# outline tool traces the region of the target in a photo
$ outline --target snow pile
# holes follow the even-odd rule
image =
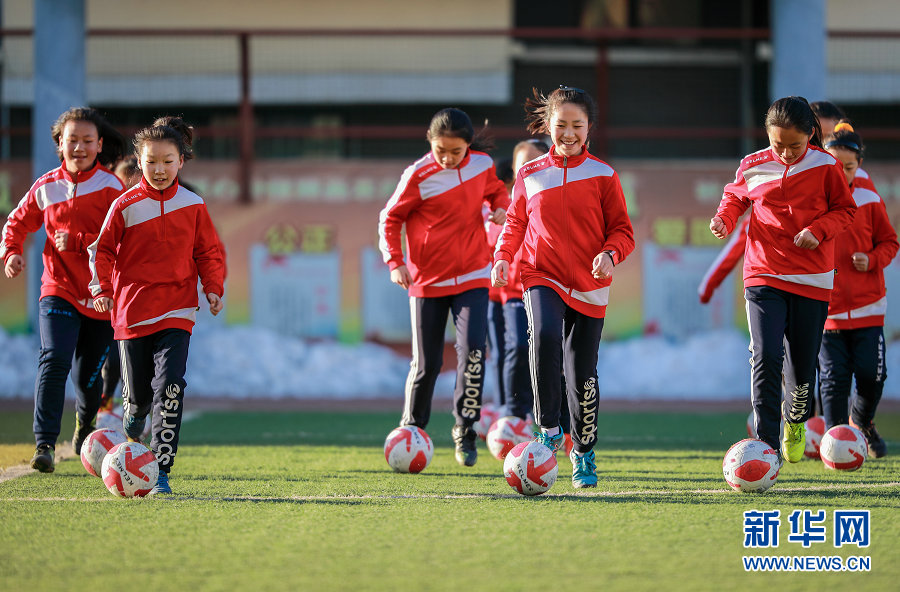
[[[401,401],[410,360],[385,347],[367,343],[350,345],[328,342],[312,342],[281,336],[267,329],[248,326],[201,326],[197,327],[192,338],[186,379],[190,396],[245,398],[394,398]],[[749,358],[747,335],[735,330],[698,334],[677,342],[661,337],[649,337],[601,343],[598,367],[600,396],[604,398],[632,400],[646,399],[703,400],[745,399],[749,396]],[[0,328],[0,398],[31,398],[33,394],[40,340],[36,335],[8,335]],[[900,399],[900,342],[889,344],[887,351],[888,380],[885,389],[885,398]],[[436,397],[449,397],[453,391],[454,374],[445,372],[437,382]],[[489,400],[495,397],[496,383],[493,372],[489,371],[485,380],[485,391]]]

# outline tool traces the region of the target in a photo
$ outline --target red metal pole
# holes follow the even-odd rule
[[[239,202],[243,204],[250,204],[252,200],[252,183],[255,153],[254,140],[255,140],[253,107],[251,99],[250,84],[249,34],[245,32],[239,35],[240,52],[241,99],[239,116],[240,122],[240,153],[241,165],[239,169],[239,179],[240,187]]]

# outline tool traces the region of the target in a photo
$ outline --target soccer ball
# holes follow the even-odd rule
[[[96,424],[97,429],[110,429],[118,432],[124,435],[123,420],[121,414],[118,414],[114,411],[104,411],[102,410],[97,413],[96,420]]]
[[[125,435],[119,431],[107,428],[103,428],[93,431],[83,442],[80,454],[81,461],[84,467],[91,475],[99,477],[101,472],[102,462],[112,448],[126,440]]]
[[[135,442],[123,442],[112,448],[102,462],[101,475],[105,485],[112,494],[118,497],[128,498],[145,496],[156,485],[159,469],[156,457],[152,451],[142,444]]]
[[[564,433],[564,449],[567,456],[571,455],[574,445],[571,435],[568,433]]]
[[[749,438],[736,443],[726,452],[722,467],[725,480],[733,490],[749,493],[760,493],[766,491],[776,482],[781,464],[778,458],[778,453],[772,447],[760,440]]]
[[[806,447],[804,453],[807,458],[816,459],[820,458],[819,452],[821,440],[824,434],[824,429],[825,425],[824,420],[821,416],[813,416],[806,423]]]
[[[539,495],[549,490],[556,481],[558,473],[558,466],[555,456],[547,446],[535,441],[517,443],[507,454],[504,461],[504,475],[508,484],[520,494],[528,496]]]
[[[859,469],[863,464],[866,458],[868,446],[864,436],[858,429],[845,424],[832,427],[822,436],[819,452],[822,460],[826,468],[839,470],[852,471]]]
[[[485,404],[481,407],[480,418],[474,425],[477,435],[485,442],[490,427],[500,416],[499,411],[491,404]]]
[[[488,448],[492,455],[499,460],[504,460],[510,450],[517,444],[531,440],[531,435],[530,431],[531,426],[526,420],[513,416],[506,416],[497,420],[491,425],[486,440]]]
[[[402,426],[393,430],[388,434],[384,446],[385,459],[396,472],[407,473],[418,473],[425,469],[431,461],[434,449],[432,441],[425,431],[415,426]]]

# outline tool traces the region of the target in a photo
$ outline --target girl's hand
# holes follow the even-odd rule
[[[62,252],[67,250],[67,248],[69,237],[69,232],[62,230],[56,230],[54,237],[54,241],[57,249]]]
[[[408,289],[412,282],[411,275],[406,265],[402,265],[391,271],[390,278],[393,283],[397,284],[403,288]]]
[[[854,268],[858,271],[863,272],[868,271],[869,267],[869,257],[865,253],[857,252],[852,255],[852,263]]]
[[[814,236],[812,232],[807,229],[802,229],[794,238],[794,244],[801,248],[812,250],[816,249],[820,243],[818,239]]]
[[[5,265],[5,274],[7,278],[15,278],[25,267],[25,262],[23,257],[16,253],[8,258]]]
[[[713,235],[720,239],[724,239],[728,234],[727,228],[723,220],[720,217],[716,216],[711,219],[710,225],[710,229]]]
[[[224,302],[221,300],[220,296],[213,293],[205,294],[209,304],[209,309],[211,313],[215,316],[222,310],[224,306]]]
[[[593,261],[592,274],[596,279],[606,279],[611,278],[613,272],[614,264],[611,253],[604,251],[596,256]]]
[[[503,287],[508,284],[509,262],[501,259],[492,267],[491,274],[492,285],[495,287]]]
[[[95,311],[103,313],[111,310],[113,306],[113,299],[106,297],[98,297],[93,300],[93,307]]]
[[[506,211],[502,208],[497,208],[488,216],[488,220],[498,225],[503,225],[506,220]]]

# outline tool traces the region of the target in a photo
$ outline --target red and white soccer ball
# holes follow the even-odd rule
[[[483,405],[481,409],[480,418],[474,425],[477,435],[485,442],[490,427],[500,416],[499,410],[492,404],[488,403]]]
[[[816,459],[820,458],[819,450],[821,442],[825,429],[824,419],[820,416],[812,416],[806,423],[806,435],[805,437],[806,445],[804,453],[807,458]]]
[[[102,428],[94,431],[84,440],[80,454],[81,461],[84,467],[91,475],[100,477],[102,466],[102,462],[112,448],[126,440],[125,435],[122,433],[113,429],[106,428]]]
[[[425,469],[431,461],[434,449],[432,441],[425,431],[415,426],[401,426],[391,431],[387,436],[384,447],[384,452],[387,463],[397,472],[406,473],[418,473]]]
[[[101,475],[105,485],[112,494],[118,497],[128,498],[145,496],[156,485],[159,468],[155,454],[142,444],[135,442],[124,442],[112,448],[102,462]]]
[[[547,446],[535,441],[527,441],[515,445],[507,454],[504,461],[504,475],[508,484],[516,491],[523,495],[530,496],[539,495],[549,490],[556,481],[558,474],[558,466],[555,456]]]
[[[730,487],[737,491],[748,493],[762,493],[774,485],[777,479],[781,464],[778,458],[778,452],[761,440],[749,438],[740,441],[731,446],[724,457],[722,466],[724,478]]]
[[[524,420],[515,416],[506,416],[500,418],[493,423],[489,429],[486,441],[489,450],[493,456],[499,460],[504,460],[510,450],[517,444],[531,440],[531,424]]]
[[[822,437],[819,452],[825,467],[831,469],[849,471],[854,471],[860,468],[866,459],[868,447],[865,437],[859,430],[849,425],[844,424],[831,427]]]

